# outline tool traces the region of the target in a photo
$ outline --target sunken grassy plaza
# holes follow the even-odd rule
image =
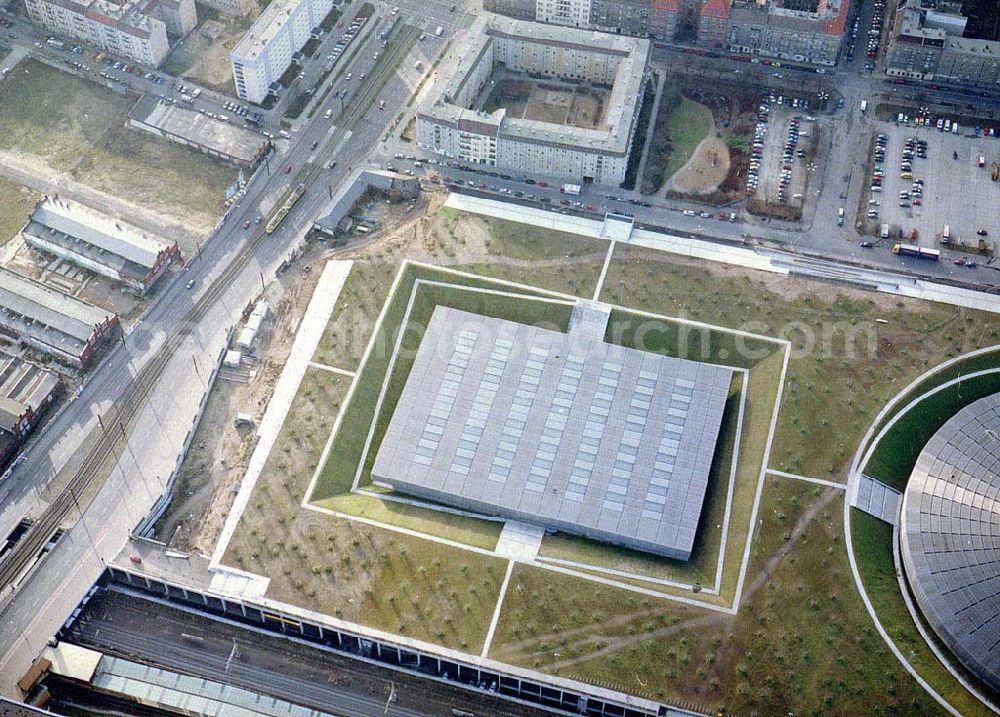
[[[968,716],[992,713],[936,656],[921,612],[911,613],[894,573],[893,526],[853,506],[849,477],[858,471],[902,492],[925,443],[943,423],[925,426],[927,415],[953,415],[974,400],[1000,390],[1000,319],[992,314],[745,269],[704,263],[618,244],[608,259],[608,244],[491,219],[491,262],[446,268],[376,256],[357,260],[273,449],[223,554],[222,564],[269,578],[265,597],[294,610],[310,611],[429,646],[702,711],[738,714],[946,714],[894,653],[897,648],[934,693]],[[476,433],[467,417],[437,426],[427,420],[444,385],[450,358],[464,342],[477,369],[454,385],[462,405],[516,395],[526,371],[501,372],[495,389],[485,369],[502,357],[505,339],[535,333],[509,360],[527,364],[530,345],[639,358],[615,361],[626,375],[633,359],[658,365],[654,390],[675,385],[674,361],[729,377],[712,402],[719,414],[711,447],[690,555],[667,555],[592,527],[582,512],[550,531],[515,532],[508,525],[540,525],[557,504],[526,510],[527,485],[483,501],[485,483],[456,488],[454,467],[498,466],[495,450],[460,455],[459,443]],[[528,461],[521,480],[550,466],[538,446],[551,415],[548,403],[524,423],[537,438],[531,451],[515,446],[512,461]],[[639,453],[624,491],[642,517],[653,475]],[[561,349],[558,362],[537,367],[540,390],[557,390],[570,363]],[[585,424],[595,403],[590,389],[565,406],[568,418]],[[568,491],[576,461],[557,453],[549,478]],[[572,260],[553,270],[547,246],[579,241]],[[417,451],[423,441],[432,462],[396,464],[392,451]],[[463,320],[432,345],[424,342],[450,317]],[[953,660],[956,670],[975,691],[987,687]],[[607,520],[608,478],[594,520]],[[581,307],[602,312],[600,323],[581,321]],[[600,379],[607,358],[580,373]],[[632,401],[618,406],[624,425]],[[559,444],[578,458],[580,444]],[[619,460],[620,439],[607,460]],[[568,339],[584,330],[584,345]],[[639,441],[652,452],[660,442]],[[427,489],[433,480],[450,489]]]

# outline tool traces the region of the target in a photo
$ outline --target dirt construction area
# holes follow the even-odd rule
[[[245,17],[231,18],[220,16],[199,4],[199,24],[193,32],[173,49],[163,65],[165,71],[177,77],[191,80],[214,90],[236,96],[230,59],[230,52],[243,36],[259,13],[257,7]]]
[[[186,255],[195,249],[195,239],[208,235],[224,209],[224,192],[238,175],[235,167],[175,143],[126,127],[126,114],[136,98],[123,97],[106,88],[32,60],[23,60],[0,83],[0,175],[41,193],[59,193],[177,242]]]
[[[494,89],[486,101],[486,111],[492,111],[500,107],[506,108],[509,116],[516,118],[591,129],[599,127],[604,119],[604,110],[609,94],[608,89],[583,85],[544,83],[523,79],[504,78],[497,81]]]
[[[211,553],[244,473],[255,443],[253,426],[235,426],[236,414],[247,413],[260,420],[292,345],[295,331],[303,315],[323,266],[323,262],[312,263],[316,255],[315,251],[299,258],[293,267],[268,286],[265,298],[273,312],[265,321],[254,350],[258,358],[249,362],[250,368],[238,371],[222,368],[216,381],[174,487],[174,498],[167,511],[154,527],[154,537],[174,549]]]
[[[714,193],[728,175],[730,166],[730,153],[726,141],[716,136],[709,136],[699,143],[693,155],[667,183],[667,191],[676,191],[686,194],[701,195]]]

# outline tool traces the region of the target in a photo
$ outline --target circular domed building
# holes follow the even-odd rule
[[[962,409],[936,432],[919,455],[902,500],[899,537],[902,562],[910,589],[926,621],[966,668],[990,686],[1000,692],[1000,393],[979,400]]]

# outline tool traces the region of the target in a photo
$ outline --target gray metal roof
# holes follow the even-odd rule
[[[170,250],[171,245],[147,234],[133,226],[70,201],[48,197],[39,202],[31,217],[31,221],[93,246],[116,257],[138,265],[148,270],[155,265],[160,254]]]
[[[102,659],[90,684],[99,691],[129,696],[144,704],[176,713],[191,715],[197,714],[213,717],[333,717],[326,713],[247,689],[105,655]]]
[[[400,491],[482,513],[525,521],[679,559],[690,558],[732,374],[729,368],[663,356],[606,343],[601,332],[594,332],[594,317],[585,314],[569,334],[438,306],[434,312],[374,463],[373,478]]]
[[[182,138],[241,162],[250,163],[254,160],[266,140],[262,135],[249,129],[223,121],[214,119],[198,112],[176,105],[165,103],[150,92],[137,105],[133,113],[133,119],[154,128]]]
[[[20,327],[18,331],[39,330],[47,327],[81,344],[86,344],[93,336],[97,327],[114,316],[113,312],[94,306],[74,297],[51,288],[41,283],[4,268],[0,268],[0,309],[8,310],[0,318],[0,323],[4,324],[22,317],[32,323],[28,328]]]
[[[936,432],[919,455],[903,497],[900,527],[900,548],[907,578],[920,610],[936,632],[967,668],[995,689],[1000,690],[1000,393],[976,401],[957,413]]]
[[[29,407],[37,411],[59,385],[58,374],[16,357],[0,353],[0,395]]]

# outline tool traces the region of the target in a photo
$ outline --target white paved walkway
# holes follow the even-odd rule
[[[316,351],[340,293],[353,265],[353,261],[331,261],[326,264],[298,329],[289,355],[258,428],[258,441],[252,454],[238,494],[228,515],[211,560],[211,569],[217,568],[239,521],[240,517],[248,504],[252,491],[280,431],[295,395]]]
[[[772,469],[768,469],[768,474],[817,484],[842,490],[846,490],[848,486],[844,483],[823,479]]]
[[[507,521],[504,525],[499,539],[495,548],[495,552],[498,556],[505,557],[523,562],[532,562],[538,554],[545,531],[541,526],[513,521]]]
[[[507,590],[515,563],[514,559],[508,562],[505,575],[487,634],[485,638],[483,647],[480,654],[480,659],[485,659],[489,652],[499,619]]]
[[[897,525],[901,496],[900,492],[866,475],[860,474],[856,492],[853,496],[852,505],[863,511],[892,525]]]

